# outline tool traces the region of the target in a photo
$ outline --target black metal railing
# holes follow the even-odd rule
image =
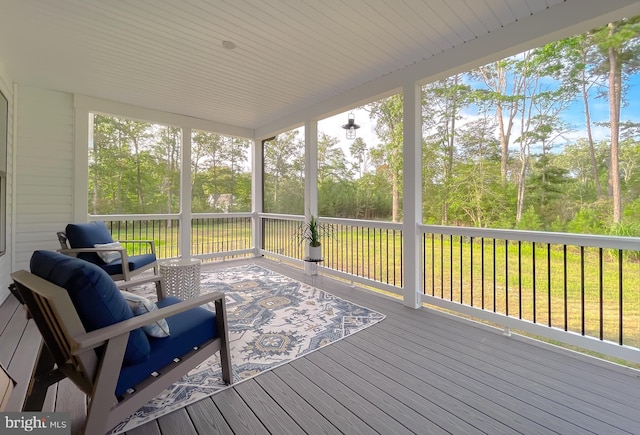
[[[195,214],[191,222],[191,255],[196,256],[205,256],[213,254],[230,253],[236,251],[244,251],[253,248],[252,235],[252,223],[251,216],[232,216],[222,215],[198,217]]]
[[[261,218],[262,224],[262,250],[270,252],[282,257],[286,257],[294,259],[302,259],[304,256],[304,245],[297,236],[300,226],[305,219],[301,216],[275,215]]]
[[[180,220],[175,218],[159,219],[140,218],[130,219],[104,220],[115,241],[116,240],[154,240],[156,249],[156,256],[160,259],[178,257],[180,253],[179,248]],[[144,244],[137,247],[128,247],[132,254],[143,253],[138,250],[144,248]]]
[[[447,227],[425,226],[422,238],[423,294],[513,318],[627,346],[640,347],[640,268],[638,239],[628,238],[520,231],[465,229]]]
[[[640,347],[640,238],[635,238],[423,225],[417,225],[420,236],[419,271],[424,302],[525,330],[527,325],[535,325],[537,335],[542,327],[566,334],[558,339],[571,344],[574,336],[586,337],[636,350]],[[339,277],[399,295],[404,284],[405,265],[411,270],[413,263],[406,265],[403,255],[404,236],[401,224],[320,217],[321,224],[327,226],[331,235],[322,241],[323,268]],[[191,224],[191,255],[205,259],[253,254],[252,214],[194,215]],[[172,258],[180,255],[180,220],[174,216],[158,218],[114,216],[106,222],[115,239],[148,239],[155,240],[158,258]],[[305,247],[298,237],[298,231],[304,219],[301,215],[261,215],[261,249],[268,257],[271,252],[274,258],[303,260]],[[554,334],[541,331],[556,340]]]
[[[326,218],[320,221],[329,226],[332,236],[327,238],[323,243],[323,251],[325,267],[338,271],[397,287],[402,287],[404,282],[403,271],[403,232],[399,224],[371,221],[343,220]]]
[[[327,228],[327,235],[322,241],[323,268],[370,280],[372,285],[378,282],[401,288],[403,284],[403,233],[400,224],[372,221],[364,221],[329,218],[319,218],[320,223]],[[305,252],[305,246],[297,236],[298,230],[305,219],[301,216],[279,215],[262,216],[263,250],[277,255],[299,260],[303,259]]]

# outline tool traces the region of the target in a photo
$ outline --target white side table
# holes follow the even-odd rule
[[[200,271],[201,261],[197,259],[177,259],[164,261],[159,263],[159,270],[164,279],[166,295],[170,296],[175,296],[184,300],[199,296],[200,292]]]

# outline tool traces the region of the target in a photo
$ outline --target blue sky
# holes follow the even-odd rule
[[[562,115],[564,121],[574,129],[564,135],[564,140],[559,139],[555,150],[559,152],[564,144],[573,143],[577,138],[586,137],[584,109],[581,95],[576,95],[574,102]],[[629,86],[625,96],[626,103],[621,109],[621,121],[629,121],[640,122],[640,108],[637,103],[640,99],[640,73],[627,78],[625,84]],[[606,140],[609,136],[608,126],[593,125],[599,122],[609,122],[609,104],[607,98],[597,98],[594,91],[590,101],[590,107],[592,122],[592,129],[595,140]],[[351,142],[345,138],[345,130],[340,127],[347,122],[347,115],[351,111],[347,111],[319,121],[317,130],[339,139],[341,147],[348,159]],[[355,121],[362,127],[357,132],[357,136],[362,138],[370,148],[378,145],[379,141],[375,132],[375,123],[369,119],[369,113],[361,109],[354,109]],[[470,112],[469,116],[474,117]],[[537,151],[532,149],[533,153]]]

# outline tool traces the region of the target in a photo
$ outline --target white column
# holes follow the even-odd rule
[[[88,154],[88,141],[93,142],[92,132],[93,120],[89,118],[89,112],[86,108],[75,106],[74,139],[74,148],[73,201],[73,209],[72,222],[88,222]],[[15,202],[12,209],[16,209]],[[16,93],[13,97],[17,100]],[[14,161],[16,160],[14,153]]]
[[[252,147],[253,156],[252,163],[252,235],[254,254],[255,258],[261,256],[262,242],[262,222],[259,216],[263,211],[263,139],[254,139]]]
[[[403,291],[404,305],[415,308],[420,307],[420,244],[417,225],[422,219],[422,168],[421,99],[421,87],[415,83],[403,85],[403,88],[403,223],[404,243],[403,247],[404,267],[404,286]]]
[[[179,244],[180,250],[180,258],[191,258],[191,230],[192,208],[192,198],[191,185],[192,181],[191,170],[191,145],[192,129],[189,127],[183,127],[181,130],[182,137],[181,156],[181,172],[180,195],[180,240]]]
[[[304,204],[305,208],[304,213],[305,217],[305,221],[309,221],[311,215],[318,216],[318,173],[317,124],[316,120],[305,122],[305,199]],[[305,263],[305,274],[312,274],[313,271],[311,267],[312,263]],[[305,256],[309,256],[308,245],[305,243]]]

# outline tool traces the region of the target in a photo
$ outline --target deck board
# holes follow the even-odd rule
[[[203,434],[233,435],[233,432],[226,421],[224,417],[211,399],[207,398],[190,405],[186,408],[198,433]]]
[[[57,383],[57,389],[55,411],[64,412],[70,412],[71,426],[73,429],[81,427],[84,422],[87,410],[85,394],[80,390],[67,378]]]
[[[310,404],[316,411],[322,415],[336,427],[340,431],[345,434],[363,435],[372,433],[372,428],[363,421],[353,412],[305,376],[300,371],[296,370],[292,364],[287,364],[274,369],[274,373],[300,396],[300,398]]]
[[[27,319],[25,313],[21,308],[14,306],[12,310],[7,310],[7,323],[0,336],[0,363],[6,367],[8,367],[15,354],[18,347],[18,344],[22,338],[24,332],[27,325]],[[14,299],[13,296],[9,296],[9,300]]]
[[[153,421],[137,427],[127,432],[127,434],[132,435],[162,435],[159,428],[157,421]],[[208,432],[211,433],[216,433],[214,432]]]
[[[361,390],[365,394],[364,396],[355,391],[334,376],[334,369],[331,365],[331,373],[323,370],[327,368],[313,364],[309,358],[303,358],[293,361],[290,365],[301,373],[362,420],[374,430],[380,433],[403,434],[413,433],[405,427],[390,415],[395,410],[386,408],[392,404],[387,402],[382,407],[375,404],[381,402],[375,398],[376,390]],[[377,408],[377,412],[370,411]]]
[[[640,371],[614,364],[516,335],[508,337],[495,328],[427,309],[413,310],[395,301],[353,288],[324,276],[315,280],[315,285],[340,297],[381,312],[388,317],[382,322],[324,348],[127,432],[131,435],[188,434],[281,434],[462,433],[540,434],[563,433],[640,434]],[[29,357],[31,350],[22,348],[16,353],[16,346],[33,347],[36,340],[27,339],[29,327],[15,302],[9,301],[0,306],[0,359],[21,366],[19,354]],[[60,383],[49,391],[46,407],[71,411],[76,422],[83,411],[81,394],[74,394],[73,386]],[[240,264],[255,263],[300,280],[310,282],[299,269],[262,259],[254,259],[202,267],[227,267]]]
[[[6,366],[8,371],[14,378],[17,382],[7,404],[7,409],[16,411],[21,409],[27,395],[28,383],[33,371],[33,362],[36,359],[41,341],[41,336],[34,322],[31,321],[27,323],[22,323],[23,329],[19,342],[21,347],[20,351],[14,352],[10,363]],[[25,318],[25,313],[20,309],[15,312],[21,318]]]
[[[632,383],[610,380],[606,382],[600,381],[597,372],[585,374],[580,368],[586,364],[578,361],[569,369],[566,365],[552,370],[544,366],[544,356],[549,352],[542,348],[532,355],[522,352],[516,352],[511,348],[513,339],[501,335],[487,336],[485,341],[487,349],[481,349],[485,344],[479,344],[468,336],[452,338],[444,331],[437,336],[450,339],[435,348],[426,331],[416,332],[422,339],[413,341],[405,338],[405,329],[386,331],[387,326],[381,326],[378,336],[382,336],[390,343],[403,343],[406,350],[406,357],[409,361],[418,354],[439,364],[433,357],[438,354],[447,359],[442,363],[471,379],[480,379],[491,376],[493,388],[500,386],[501,391],[518,398],[525,397],[532,405],[556,414],[559,418],[571,421],[580,420],[589,427],[606,429],[599,420],[609,420],[608,424],[615,425],[626,430],[633,430],[640,426],[637,413],[637,402],[628,400],[638,394]],[[476,367],[469,365],[468,361],[484,363]],[[629,391],[629,395],[620,395],[620,391]],[[363,331],[363,338],[368,337],[367,331]],[[435,330],[430,324],[429,332]]]
[[[319,412],[306,401],[302,399],[300,395],[279,378],[271,371],[263,374],[255,378],[256,383],[271,395],[281,408],[296,416],[297,424],[307,433],[334,435],[343,434]]]
[[[300,427],[289,415],[283,408],[279,406],[271,396],[256,382],[248,382],[240,383],[235,389],[240,396],[266,428],[271,434],[292,435],[299,435],[301,431]]]
[[[455,379],[451,379],[451,374],[444,365],[420,358],[418,362],[405,360],[403,350],[399,348],[370,351],[378,346],[362,340],[346,350],[359,360],[360,364],[369,366],[382,373],[394,373],[394,380],[411,391],[424,397],[425,405],[420,409],[441,425],[448,428],[461,424],[457,421],[461,419],[485,433],[508,433],[525,429],[530,433],[544,433],[536,422],[523,418],[517,407],[511,408],[510,397],[504,397],[502,402],[506,407],[501,405],[501,398],[490,395],[492,389],[481,383],[459,376]],[[448,373],[449,377],[444,376]]]
[[[18,301],[12,296],[8,296],[6,300],[0,306],[0,334],[2,334],[6,327],[9,323],[14,313],[18,308],[20,306]]]
[[[483,411],[497,420],[529,433],[545,433],[545,428],[561,432],[571,425],[567,422],[577,421],[586,426],[574,428],[578,430],[586,430],[592,427],[599,428],[600,422],[592,417],[575,413],[563,403],[558,403],[558,395],[547,390],[548,396],[541,396],[539,382],[530,382],[510,373],[504,365],[487,364],[468,359],[471,364],[458,361],[447,354],[439,354],[427,348],[402,347],[404,337],[394,336],[384,337],[384,333],[373,335],[366,335],[366,331],[362,331],[363,339],[369,341],[367,348],[388,346],[393,343],[399,344],[393,351],[379,355],[381,359],[394,361],[410,372],[437,385],[440,390],[460,399],[473,408],[483,407]],[[475,421],[476,415],[471,413],[470,420]],[[544,419],[539,418],[542,413],[546,415]],[[600,430],[605,430],[608,426],[603,426]]]
[[[445,427],[449,428],[456,427],[461,432],[472,433],[475,428],[453,414],[446,422],[442,421],[439,426],[430,419],[432,414],[428,412],[424,404],[425,398],[403,386],[394,380],[393,371],[388,378],[384,373],[369,370],[357,360],[344,357],[342,350],[330,345],[328,350],[314,353],[307,358],[319,367],[331,367],[331,376],[364,399],[385,412],[389,417],[394,419],[413,433],[419,433],[423,431],[430,433],[441,433]]]
[[[380,387],[430,421],[422,424],[431,432],[437,432],[441,427],[450,430],[454,427],[456,432],[470,433],[479,430],[489,433],[507,433],[510,428],[486,416],[474,408],[455,398],[455,392],[447,386],[445,391],[439,389],[414,374],[408,373],[400,368],[402,364],[396,363],[394,359],[389,362],[377,357],[380,351],[373,349],[369,346],[369,352],[363,350],[350,340],[338,347],[330,348],[322,352],[332,355],[349,369],[353,373],[357,373],[362,377],[376,380]],[[351,359],[340,358],[341,353],[350,355]],[[394,352],[387,349],[385,353],[392,356]]]
[[[242,398],[235,388],[231,388],[214,395],[212,399],[215,404],[223,415],[234,433],[242,433],[259,435],[270,433],[247,404]],[[253,382],[251,379],[247,382]]]
[[[158,418],[158,425],[162,434],[183,435],[197,435],[198,433],[186,409],[182,408],[177,410],[170,414],[165,415]]]

